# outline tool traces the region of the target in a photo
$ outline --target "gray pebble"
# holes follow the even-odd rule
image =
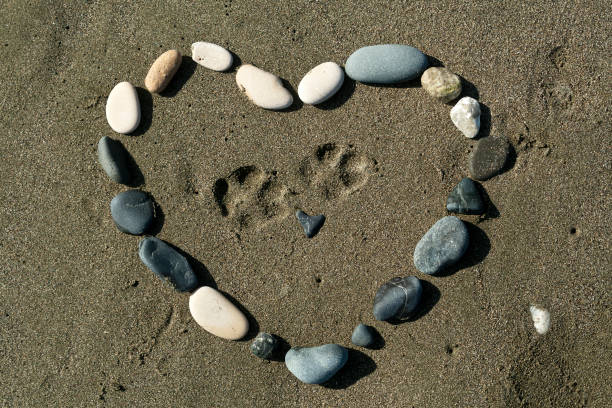
[[[374,300],[373,313],[376,319],[380,321],[385,321],[395,319],[404,319],[413,315],[420,301],[422,293],[422,286],[419,279],[414,276],[411,276],[402,278],[398,277],[392,279],[381,286],[377,291]]]
[[[269,333],[261,332],[256,337],[250,347],[252,353],[256,356],[263,359],[269,359],[273,354],[277,346],[277,341],[275,337]]]
[[[325,221],[325,215],[310,216],[300,210],[296,211],[296,216],[299,222],[302,226],[307,237],[310,238],[314,237],[319,231],[323,225]]]
[[[411,46],[396,44],[383,44],[377,45],[362,47],[349,56],[346,62],[345,67],[346,74],[354,80],[366,83],[379,84],[392,84],[410,80],[416,78],[427,69],[429,62],[427,56],[417,49]]]
[[[502,137],[496,137],[488,136],[478,141],[476,146],[470,155],[468,165],[471,176],[477,180],[486,180],[498,174],[504,167],[510,152],[510,148],[506,139]]]
[[[447,210],[454,213],[467,214],[482,214],[485,210],[484,204],[477,186],[470,178],[463,178],[451,192],[448,197],[446,206]]]
[[[432,275],[457,262],[465,253],[469,245],[469,234],[467,229],[463,222],[458,218],[454,216],[447,216],[436,222],[422,238],[416,246],[414,253],[414,265],[421,272]]]
[[[290,372],[302,382],[310,384],[320,384],[328,380],[336,374],[345,364],[348,359],[348,350],[345,348],[336,344],[326,344],[318,347],[302,348],[296,347],[289,350],[285,357],[285,363]]]
[[[133,178],[129,168],[129,154],[123,145],[118,141],[105,136],[99,140],[97,153],[100,164],[110,179],[120,184],[129,185]]]
[[[189,263],[185,257],[165,242],[155,237],[146,237],[139,242],[139,256],[143,263],[161,279],[167,282],[180,292],[191,291],[198,287],[198,280]]]
[[[152,224],[154,219],[154,206],[153,201],[147,193],[139,190],[130,190],[118,194],[112,200],[110,205],[111,215],[118,229],[123,232],[135,235],[141,235],[145,233]]]
[[[374,329],[371,327],[363,324],[359,324],[354,330],[351,337],[351,342],[357,346],[364,347],[368,348],[373,346],[376,340]]]

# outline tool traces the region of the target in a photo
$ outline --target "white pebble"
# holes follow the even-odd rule
[[[141,116],[140,104],[136,90],[129,82],[121,82],[113,88],[108,97],[106,105],[106,118],[111,128],[117,133],[126,134],[133,132],[138,127]]]
[[[232,67],[233,60],[232,54],[224,48],[216,44],[205,42],[196,42],[191,45],[192,59],[200,65],[215,71],[225,71]]]
[[[538,334],[542,335],[548,332],[551,324],[550,319],[550,313],[545,309],[537,307],[538,306],[530,306],[530,311],[534,326]]]
[[[239,87],[255,105],[259,106],[265,109],[275,110],[279,110],[287,108],[293,103],[293,98],[290,92],[284,87],[280,78],[270,73],[249,64],[241,66],[238,70],[236,76],[236,81]]]
[[[300,98],[304,103],[313,105],[321,103],[327,100],[335,94],[342,86],[344,79],[344,72],[340,66],[333,62],[325,62],[315,67],[306,74],[298,85],[298,94]]]
[[[481,112],[479,104],[474,98],[468,97],[462,97],[450,111],[450,116],[452,121],[459,130],[468,138],[473,138],[478,134],[480,127],[480,116]]]
[[[237,340],[245,336],[248,331],[249,325],[248,321],[243,313],[231,302],[218,291],[208,286],[203,286],[194,292],[189,299],[189,308],[192,316],[199,325],[212,334],[222,338],[233,340]]]

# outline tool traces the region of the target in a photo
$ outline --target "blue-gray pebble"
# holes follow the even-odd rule
[[[447,210],[454,213],[467,214],[482,214],[484,211],[484,204],[477,186],[475,182],[468,178],[463,178],[451,192],[448,197],[446,206]]]
[[[275,351],[277,345],[277,341],[275,337],[269,333],[261,332],[256,337],[250,347],[252,353],[256,356],[263,359],[269,359]]]
[[[333,377],[345,364],[348,359],[348,350],[340,345],[334,344],[327,344],[321,346],[306,348],[302,348],[296,347],[289,350],[285,357],[285,363],[290,372],[302,382],[310,384],[321,384]]]
[[[310,216],[300,210],[296,211],[296,216],[304,231],[307,237],[310,238],[314,237],[319,231],[323,225],[325,221],[325,215]]]
[[[110,208],[112,217],[118,229],[123,232],[135,235],[141,235],[146,232],[153,222],[154,218],[154,206],[153,201],[147,193],[139,190],[129,190],[116,195],[111,201]]]
[[[469,233],[464,223],[458,218],[454,216],[447,216],[436,222],[422,238],[416,246],[414,253],[414,264],[417,269],[422,272],[430,275],[435,274],[454,264],[464,255],[468,248],[469,244]]]
[[[422,74],[428,67],[429,63],[427,56],[419,50],[411,46],[395,44],[383,44],[363,47],[354,52],[347,60],[345,66],[345,70],[347,75],[354,80],[366,83],[379,84],[392,84],[407,81],[415,78]]]
[[[394,319],[404,319],[413,315],[420,301],[422,294],[422,286],[419,279],[414,276],[411,276],[402,278],[398,277],[392,279],[381,286],[377,291],[374,300],[373,313],[376,319],[380,321],[384,321]]]
[[[363,324],[359,324],[354,330],[351,337],[351,342],[357,346],[364,347],[368,348],[373,346],[375,342],[375,333],[373,328],[369,326]]]
[[[198,287],[198,280],[189,263],[185,257],[165,242],[155,237],[146,237],[139,242],[139,256],[143,263],[160,278],[167,282],[180,292],[191,291]]]
[[[133,176],[130,171],[128,163],[129,154],[123,145],[118,141],[105,136],[99,140],[97,153],[100,164],[110,179],[118,183],[128,185],[132,180]]]

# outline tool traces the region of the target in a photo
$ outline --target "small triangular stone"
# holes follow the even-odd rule
[[[463,178],[451,192],[448,197],[446,207],[449,212],[464,214],[481,214],[485,212],[484,204],[475,182],[468,178]]]
[[[322,227],[325,221],[325,215],[310,216],[300,210],[296,211],[296,216],[299,222],[302,226],[307,237],[310,238],[314,237]]]

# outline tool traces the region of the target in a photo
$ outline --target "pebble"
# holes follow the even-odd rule
[[[468,178],[463,178],[454,188],[448,196],[446,206],[447,210],[454,213],[467,214],[482,214],[485,210],[484,204],[477,186],[475,182]]]
[[[377,291],[374,300],[373,314],[377,320],[384,321],[394,319],[404,319],[410,317],[415,311],[420,301],[422,293],[422,286],[419,279],[414,276],[410,276],[402,278],[398,277],[392,279],[381,286]]]
[[[196,42],[191,45],[192,59],[197,63],[202,66],[215,71],[225,71],[231,68],[233,61],[233,56],[228,50],[216,44],[205,42]]]
[[[265,109],[274,110],[278,110],[285,109],[291,106],[293,102],[293,98],[290,92],[284,87],[280,78],[270,73],[249,64],[241,66],[238,70],[236,76],[236,82],[239,87],[254,104]]]
[[[348,350],[340,345],[334,344],[326,344],[321,346],[306,348],[295,347],[289,350],[285,357],[285,363],[290,372],[302,382],[310,384],[321,384],[328,380],[332,377],[344,366],[348,359]]]
[[[189,263],[185,257],[172,247],[163,241],[155,237],[147,237],[139,242],[139,256],[143,263],[161,279],[167,282],[177,290],[181,292],[191,291],[198,286],[198,280]]]
[[[145,192],[138,190],[128,190],[117,195],[112,199],[110,205],[111,215],[118,229],[123,232],[134,235],[141,235],[145,233],[152,224],[154,219],[154,205],[150,196]]]
[[[344,81],[344,72],[340,66],[333,62],[325,62],[315,67],[306,74],[298,85],[298,96],[304,103],[314,105],[319,104],[329,99],[341,88]]]
[[[247,334],[249,327],[248,321],[244,314],[231,302],[218,291],[211,287],[203,286],[193,293],[189,299],[189,308],[192,316],[197,323],[208,332],[214,335],[225,339],[234,340],[239,340]]]
[[[263,359],[269,359],[273,354],[275,350],[277,345],[277,341],[275,337],[269,333],[261,332],[256,337],[250,347],[252,353],[256,356]]]
[[[469,244],[469,234],[466,226],[460,219],[454,216],[446,216],[435,223],[417,244],[414,253],[414,265],[420,271],[426,274],[432,275],[455,263],[464,255],[468,248]]]
[[[484,181],[498,174],[504,167],[510,152],[508,143],[506,139],[502,137],[495,137],[489,136],[479,140],[470,155],[468,165],[470,173],[473,179]]]
[[[530,306],[530,311],[534,326],[538,334],[542,335],[548,332],[550,328],[551,323],[550,318],[550,313],[545,309],[537,307],[538,306]]]
[[[357,81],[375,84],[392,84],[407,81],[416,78],[428,67],[429,63],[426,55],[416,48],[405,45],[391,44],[384,44],[364,47],[357,50],[347,59],[345,66],[346,74],[351,78]]]
[[[123,145],[118,141],[105,136],[99,140],[97,153],[100,164],[110,179],[118,183],[128,185],[132,180],[132,175],[129,168],[129,161],[128,163],[129,154]]]
[[[116,132],[122,134],[128,134],[136,130],[140,122],[141,116],[140,104],[136,90],[133,85],[128,82],[120,82],[112,89],[108,97],[106,105],[106,115],[107,121],[112,129]]]
[[[374,330],[372,327],[363,324],[359,324],[354,330],[351,337],[351,342],[356,345],[362,347],[368,348],[373,346],[375,342],[376,338]]]
[[[296,216],[299,222],[302,226],[305,233],[308,238],[314,237],[319,231],[323,225],[325,221],[325,215],[310,216],[300,210],[296,211]]]
[[[425,71],[421,77],[421,83],[423,88],[432,96],[441,102],[446,103],[455,99],[460,95],[462,88],[461,81],[459,77],[448,69],[443,67],[430,67]]]
[[[470,97],[462,97],[450,111],[450,116],[452,121],[459,130],[468,138],[475,138],[479,131],[480,127],[480,119],[481,111],[478,101]]]
[[[172,49],[165,52],[157,58],[151,67],[145,79],[145,87],[152,93],[160,93],[166,88],[180,67],[182,60],[182,54],[177,50]]]

